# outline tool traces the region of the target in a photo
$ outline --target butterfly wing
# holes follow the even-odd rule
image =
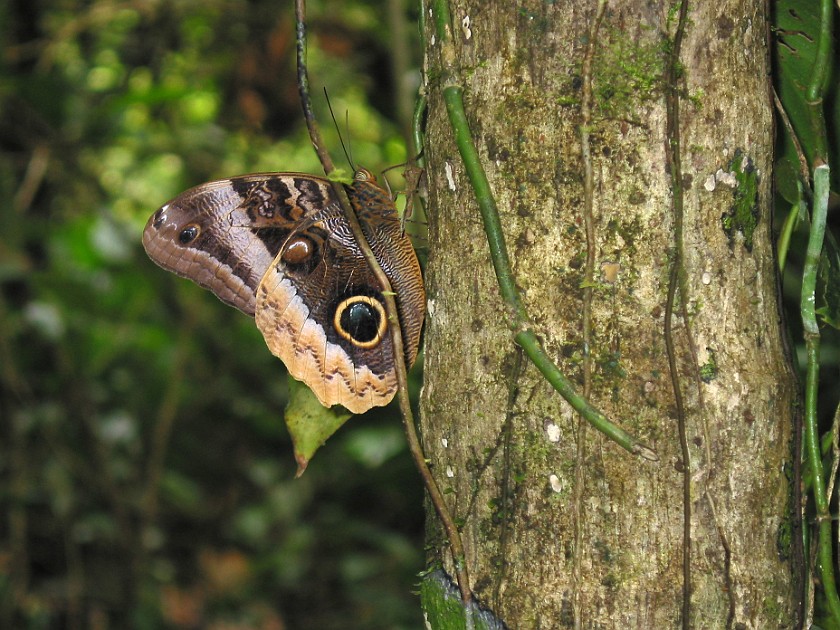
[[[327,179],[298,174],[266,173],[217,181],[192,188],[162,207],[150,219],[142,236],[145,249],[154,262],[164,268],[198,283],[240,310],[254,316],[270,350],[284,362],[292,375],[310,386],[324,405],[342,404],[355,413],[389,402],[397,389],[391,344],[379,285],[361,253]],[[409,240],[402,232],[393,204],[385,191],[371,182],[359,182],[348,191],[372,248],[396,291],[407,362],[410,366],[416,357],[425,306],[422,276]]]
[[[150,258],[161,267],[189,279],[210,290],[223,301],[250,315],[254,315],[256,290],[287,236],[304,217],[324,207],[330,184],[325,180],[302,175],[279,173],[264,173],[210,182],[188,190],[160,208],[149,220],[143,234],[143,244]]]
[[[308,385],[325,406],[340,404],[357,414],[391,401],[397,389],[392,343],[380,285],[367,263],[342,212],[336,205],[336,210],[328,212],[318,222],[292,235],[287,246],[266,273],[258,290],[256,322],[272,352],[284,361],[291,374]],[[416,358],[425,305],[422,275],[409,239],[403,234],[397,213],[388,194],[373,183],[357,182],[348,192],[371,248],[389,279],[396,294],[407,365],[411,366]]]

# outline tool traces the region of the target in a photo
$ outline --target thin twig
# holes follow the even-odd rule
[[[325,173],[329,177],[335,169],[333,162],[321,135],[320,130],[313,112],[310,95],[308,73],[306,64],[307,56],[306,48],[307,44],[305,20],[305,0],[295,0],[296,24],[297,79],[300,101],[311,142]],[[346,209],[352,210],[348,204]],[[344,199],[340,197],[343,206]]]
[[[592,335],[591,324],[595,261],[596,257],[595,231],[593,214],[594,198],[594,181],[590,139],[590,130],[592,123],[593,96],[592,91],[592,69],[599,30],[607,4],[606,0],[599,0],[589,35],[588,42],[582,65],[582,84],[580,139],[584,176],[584,193],[583,216],[587,248],[587,253],[583,276],[583,297],[582,332],[584,348],[583,370],[584,386],[583,396],[589,398],[591,391],[591,353]]]
[[[672,197],[672,212],[674,224],[674,247],[670,270],[667,297],[664,315],[664,337],[675,403],[683,469],[683,552],[682,565],[683,581],[682,604],[682,627],[686,630],[690,627],[691,597],[691,498],[690,457],[686,427],[686,414],[681,385],[672,326],[677,291],[680,289],[681,305],[684,320],[686,316],[687,292],[682,285],[681,279],[684,274],[683,263],[683,196],[681,162],[681,152],[678,80],[682,39],[684,35],[688,8],[688,0],[680,0],[678,21],[665,73],[666,136],[665,151],[670,174]]]
[[[391,335],[394,364],[398,385],[397,395],[409,448],[433,504],[446,532],[453,556],[453,561],[463,602],[467,603],[473,598],[467,570],[463,545],[458,530],[427,464],[417,433],[409,398],[407,373],[397,306],[390,282],[367,243],[363,231],[343,186],[333,180],[333,189],[341,205],[352,232],[370,268],[381,288]],[[311,106],[308,87],[308,79],[305,61],[306,50],[305,29],[305,0],[296,0],[298,71],[298,84],[301,101],[310,137],[327,176],[335,170],[323,143]]]
[[[16,212],[21,213],[28,209],[41,185],[49,167],[50,148],[46,145],[39,145],[34,148],[22,181],[13,198],[12,206]]]
[[[785,108],[774,88],[773,90],[773,98],[775,108],[794,146],[800,169],[800,175],[806,186],[810,187],[810,173],[807,159],[798,136],[795,131]]]
[[[594,276],[596,253],[594,218],[594,181],[590,137],[590,129],[592,125],[593,93],[592,83],[593,65],[599,30],[607,5],[607,0],[599,0],[591,26],[582,64],[582,85],[580,140],[584,175],[584,192],[583,215],[587,252],[583,276],[582,336],[583,340],[583,397],[590,400],[592,384],[592,306],[594,291]],[[577,425],[573,500],[574,524],[573,591],[572,602],[575,630],[580,630],[582,622],[582,562],[585,545],[582,540],[586,442],[586,425],[578,414]]]
[[[515,348],[514,363],[510,373],[508,384],[508,394],[505,417],[502,427],[502,461],[500,513],[500,522],[498,540],[498,553],[499,563],[494,580],[491,600],[493,608],[497,610],[501,608],[502,604],[500,593],[509,563],[507,557],[513,506],[511,482],[513,476],[512,471],[512,445],[513,423],[517,399],[519,395],[519,380],[523,372],[523,353],[521,348]]]

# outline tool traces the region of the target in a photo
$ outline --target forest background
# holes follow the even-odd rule
[[[156,268],[144,255],[139,238],[147,217],[171,196],[204,181],[242,173],[279,170],[321,173],[301,117],[294,71],[294,24],[291,4],[259,0],[13,1],[0,5],[0,515],[0,627],[62,627],[345,628],[419,628],[422,623],[415,588],[424,567],[422,491],[394,412],[384,408],[353,419],[320,451],[301,479],[294,480],[296,466],[282,416],[288,390],[282,365],[269,354],[253,322],[196,287]],[[355,162],[377,172],[408,159],[404,141],[419,80],[416,7],[401,0],[310,1],[310,71],[317,97],[326,85],[341,126],[348,112],[348,139]],[[838,401],[838,339],[827,327],[822,345],[822,413],[827,427]],[[784,286],[793,339],[798,339],[798,275],[806,231],[793,238]],[[340,146],[323,98],[315,98],[318,118],[336,157]],[[780,199],[780,218],[789,210]]]
[[[412,590],[423,564],[423,505],[420,483],[406,451],[399,419],[389,408],[358,417],[328,443],[300,480],[282,417],[287,387],[284,367],[267,350],[254,322],[195,286],[157,268],[139,244],[143,225],[156,208],[183,190],[209,179],[256,171],[322,172],[304,129],[295,79],[292,3],[265,1],[50,1],[0,5],[0,401],[0,627],[96,627],[97,617],[109,627],[183,627],[340,628],[351,618],[358,628],[416,628],[421,623],[418,601]],[[417,34],[405,5],[363,2],[311,2],[310,64],[319,117],[332,152],[341,151],[320,86],[327,86],[352,150],[354,160],[376,172],[407,159],[395,102],[412,103],[418,79]]]

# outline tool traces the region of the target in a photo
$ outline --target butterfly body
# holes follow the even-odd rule
[[[356,414],[391,401],[396,391],[392,344],[380,286],[361,252],[328,179],[293,173],[261,173],[212,182],[190,189],[159,209],[148,221],[143,237],[144,248],[155,263],[212,291],[223,301],[254,317],[271,351],[285,363],[291,375],[307,384],[325,406],[341,404]],[[366,171],[359,171],[347,192],[369,244],[396,294],[406,362],[409,367],[416,358],[425,307],[425,295],[419,264],[408,237],[404,235],[393,201]]]

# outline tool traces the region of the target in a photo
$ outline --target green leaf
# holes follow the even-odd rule
[[[823,322],[840,329],[840,248],[830,232],[826,232],[826,237],[823,244],[818,271],[816,294],[816,314],[820,316]]]
[[[779,271],[784,271],[788,253],[793,235],[800,223],[807,223],[809,219],[807,212],[807,207],[802,197],[802,183],[798,180],[795,187],[796,191],[797,201],[792,204],[785,218],[779,233],[777,241],[777,256]]]
[[[774,57],[779,70],[775,86],[777,93],[788,116],[807,160],[811,165],[815,140],[814,131],[810,125],[805,96],[805,90],[811,74],[817,47],[816,43],[820,25],[819,3],[805,0],[779,0],[775,5],[774,33],[775,37]],[[801,171],[795,146],[786,129],[782,128],[782,144],[777,161],[777,189],[784,198],[793,204],[796,200],[795,177]],[[831,162],[836,164],[840,158],[840,125],[840,100],[837,89],[838,71],[836,63],[830,74],[829,86],[826,102],[831,109],[825,113],[829,131],[834,137],[828,139]],[[836,169],[832,179],[832,190],[840,190],[840,169]]]
[[[298,466],[296,477],[302,475],[313,455],[352,415],[340,406],[325,408],[306,385],[289,376],[289,400],[285,412],[285,422],[293,442],[295,456]]]

